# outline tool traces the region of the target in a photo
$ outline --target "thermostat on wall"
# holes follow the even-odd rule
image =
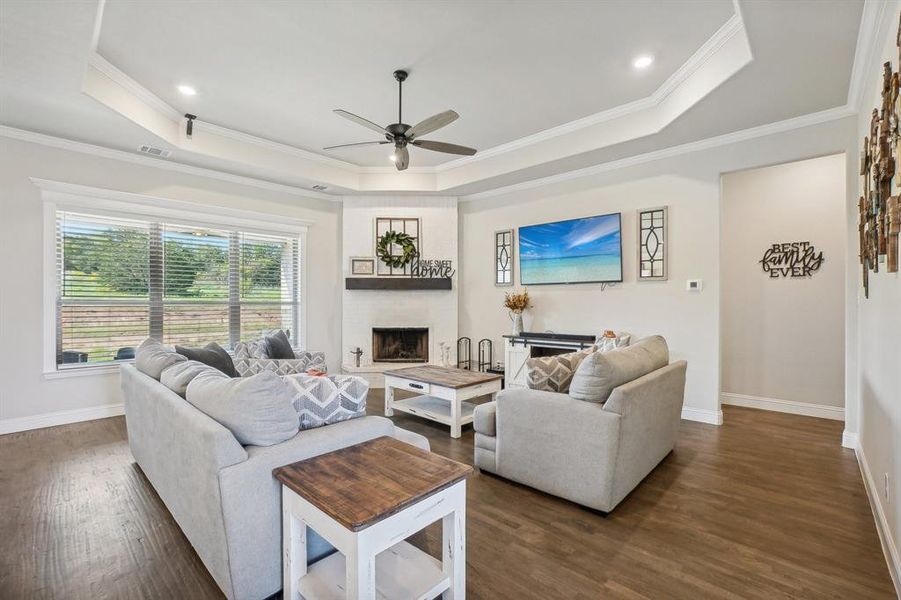
[[[697,279],[695,280],[687,280],[686,289],[689,291],[701,291],[703,286],[702,280]]]

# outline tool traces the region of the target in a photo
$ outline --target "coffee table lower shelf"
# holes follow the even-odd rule
[[[432,600],[450,588],[450,578],[442,570],[441,562],[408,543],[403,541],[377,555],[375,561],[375,570],[376,598],[380,600],[411,599]],[[338,551],[310,566],[306,574],[297,581],[297,588],[303,600],[345,600],[345,556]]]
[[[400,400],[394,400],[392,405],[393,409],[419,416],[448,425],[454,425],[451,413],[451,401],[429,395],[422,395]],[[460,425],[472,423],[475,405],[463,400],[460,404]]]

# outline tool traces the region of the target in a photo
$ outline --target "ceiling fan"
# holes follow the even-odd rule
[[[383,141],[372,141],[337,145],[324,148],[324,150],[374,145],[394,144],[395,149],[391,157],[398,171],[404,171],[409,165],[408,144],[425,149],[445,153],[470,156],[475,154],[477,150],[469,147],[442,142],[418,139],[423,135],[433,132],[455,121],[459,116],[454,110],[448,110],[434,115],[413,126],[403,123],[402,116],[402,86],[409,74],[403,70],[396,70],[393,77],[398,81],[398,122],[382,127],[371,121],[342,109],[335,109],[333,112],[340,116],[381,134],[387,139]]]

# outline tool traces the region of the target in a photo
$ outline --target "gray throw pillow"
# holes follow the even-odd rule
[[[292,404],[292,395],[287,385],[276,375],[270,372],[264,372],[245,378],[228,378],[216,373],[200,373],[187,386],[186,400],[231,431],[241,445],[271,446],[294,437],[299,431],[299,417]]]
[[[279,330],[271,334],[265,336],[267,352],[267,357],[271,359],[294,359],[296,358],[288,337],[284,331]]]
[[[211,373],[226,378],[226,374],[213,367],[198,361],[188,360],[187,361],[175,363],[162,371],[160,382],[168,388],[183,397],[185,397],[188,384],[197,376],[203,373]]]
[[[284,375],[284,380],[291,390],[294,407],[301,419],[300,428],[303,430],[331,424],[365,415],[369,383],[363,378],[348,375],[316,376],[303,374]]]
[[[531,389],[561,393],[568,393],[572,379],[578,367],[585,358],[596,350],[593,346],[582,351],[551,356],[526,359],[527,386]]]
[[[595,352],[585,359],[578,367],[570,385],[569,395],[575,399],[600,403],[606,402],[614,388],[665,366],[669,363],[668,347],[663,336],[655,335],[641,340],[633,345],[605,352]]]
[[[159,381],[162,371],[175,363],[187,361],[187,358],[179,354],[171,347],[163,345],[160,341],[152,338],[148,338],[136,349],[135,364],[136,368],[141,372]]]
[[[233,360],[226,350],[216,343],[212,341],[203,348],[196,348],[184,347],[176,345],[175,351],[191,360],[200,362],[215,368],[224,373],[230,377],[238,377],[240,376],[235,367]]]

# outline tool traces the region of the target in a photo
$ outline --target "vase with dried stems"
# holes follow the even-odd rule
[[[512,332],[513,335],[520,335],[524,329],[522,315],[524,311],[532,307],[530,298],[527,289],[520,292],[509,292],[505,294],[504,306],[508,311],[513,325]]]

